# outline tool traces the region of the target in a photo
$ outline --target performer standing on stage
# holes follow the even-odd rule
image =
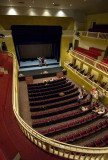
[[[39,65],[41,68],[42,64],[42,58],[40,57],[36,58],[39,60]]]
[[[47,61],[45,57],[44,62],[45,66],[47,66]]]
[[[44,56],[40,59],[42,60],[42,64],[44,64]]]

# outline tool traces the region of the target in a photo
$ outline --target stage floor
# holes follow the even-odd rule
[[[38,60],[28,61],[20,61],[20,67],[19,71],[23,71],[34,70],[40,69],[51,68],[59,67],[59,61],[58,63],[56,59],[47,59],[47,65],[46,67],[43,63],[42,67],[39,66],[39,61]]]
[[[23,77],[33,76],[33,78],[42,78],[52,76],[56,76],[56,73],[62,72],[63,69],[59,64],[56,59],[47,59],[47,66],[43,65],[42,66],[42,67],[39,66],[39,62],[38,60],[30,61],[24,61],[22,62],[21,60],[20,65],[19,74],[23,74],[25,76]]]

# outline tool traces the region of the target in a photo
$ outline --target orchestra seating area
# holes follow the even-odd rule
[[[94,145],[94,147],[103,147],[108,145],[108,138],[107,133],[108,123],[108,119],[101,114],[95,113],[92,111],[94,108],[99,106],[99,104],[97,104],[91,105],[91,101],[90,97],[86,91],[85,92],[83,98],[79,104],[78,100],[78,96],[80,91],[80,87],[76,86],[73,82],[69,80],[64,77],[60,77],[62,78],[46,81],[48,82],[29,84],[27,85],[28,91],[30,110],[31,112],[32,126],[35,130],[44,135],[55,139],[59,141],[68,143],[72,144],[76,144],[84,146],[88,146],[92,147],[92,142]],[[83,111],[81,106],[85,106],[88,110]],[[94,136],[97,135],[97,137]],[[97,142],[99,141],[100,143]]]
[[[92,47],[89,48],[89,50],[79,47],[75,47],[77,48],[75,50],[84,54],[92,58],[97,59],[98,59],[98,57],[102,55],[102,52],[105,52],[103,50]]]

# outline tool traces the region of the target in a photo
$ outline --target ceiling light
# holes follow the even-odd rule
[[[66,14],[61,10],[57,12],[59,13],[56,14],[57,17],[66,17]]]
[[[51,16],[50,12],[47,10],[46,10],[43,12],[43,16]]]
[[[18,15],[17,11],[13,8],[10,8],[8,11],[7,15]]]

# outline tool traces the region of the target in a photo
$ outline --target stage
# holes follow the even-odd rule
[[[38,60],[28,61],[21,61],[20,63],[20,67],[18,75],[22,74],[25,76],[23,77],[19,77],[19,80],[25,80],[25,77],[29,77],[31,76],[35,79],[39,78],[43,78],[47,77],[56,76],[56,73],[62,72],[63,69],[59,64],[56,59],[47,59],[47,65],[46,67],[43,63],[42,67],[39,66],[39,62]]]

